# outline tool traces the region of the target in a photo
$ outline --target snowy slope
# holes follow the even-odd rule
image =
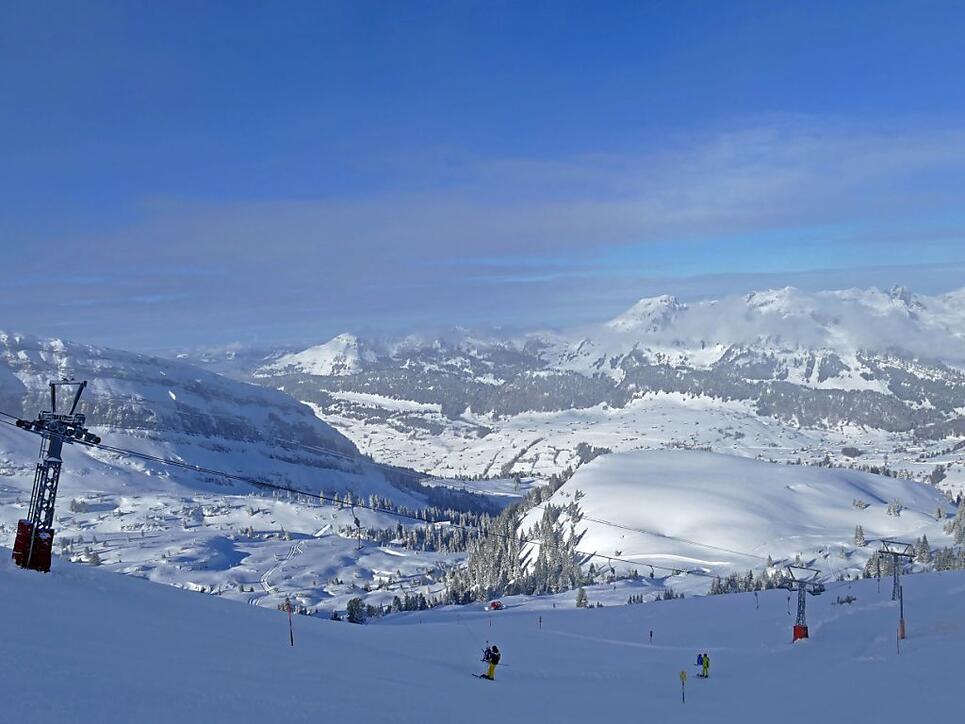
[[[952,543],[935,514],[938,507],[954,511],[948,500],[932,486],[849,470],[766,463],[750,459],[699,451],[664,450],[605,455],[582,467],[549,501],[564,507],[581,491],[580,505],[585,517],[578,530],[586,530],[578,549],[640,562],[640,574],[648,573],[646,563],[719,575],[763,568],[769,555],[776,561],[793,561],[796,556],[833,576],[857,574],[871,553],[873,539],[889,538],[914,541],[924,533],[934,546]],[[855,526],[862,525],[869,547],[855,549]],[[887,514],[888,504],[897,500],[907,507],[898,517]],[[524,530],[533,526],[542,514],[537,508],[522,521]],[[689,590],[703,590],[710,581],[687,578]],[[862,509],[852,503],[858,499],[868,505]],[[617,568],[632,568],[630,564],[616,563]]]
[[[347,599],[363,594],[377,605],[404,591],[439,591],[428,572],[443,564],[459,562],[461,555],[406,550],[399,546],[380,546],[366,541],[360,550],[352,533],[356,516],[364,527],[394,528],[399,520],[389,515],[319,503],[317,499],[266,492],[241,484],[71,446],[66,449],[55,521],[55,551],[76,561],[96,563],[106,569],[192,590],[203,589],[239,601],[274,607],[288,594],[299,605],[315,609],[344,608]],[[204,465],[233,464],[252,477],[285,480],[302,489],[318,490],[330,496],[347,489],[380,495],[416,509],[426,503],[416,495],[394,488],[375,468],[345,463],[345,471],[283,461],[255,446],[226,457],[223,441],[211,452],[203,442],[193,447],[182,441],[172,447],[186,458]],[[26,516],[39,437],[0,424],[0,541],[11,546],[19,518]],[[129,446],[172,454],[167,444],[128,438]],[[124,436],[110,433],[108,441],[125,440]],[[367,584],[375,590],[370,596],[360,589]]]
[[[628,721],[815,722],[947,721],[958,707],[956,655],[965,645],[965,574],[905,576],[904,583],[909,636],[896,651],[896,610],[886,589],[877,595],[873,580],[845,585],[807,602],[812,639],[792,645],[784,590],[761,592],[759,609],[749,594],[582,610],[521,605],[494,615],[466,607],[395,616],[378,625],[358,626],[296,616],[294,649],[289,645],[286,615],[57,562],[51,575],[14,570],[0,549],[0,677],[8,693],[2,703],[3,721],[30,721],[39,724],[127,724],[131,722],[350,721],[434,724],[553,722]],[[478,653],[487,640],[498,643],[504,655],[494,683],[470,677],[482,668]],[[694,678],[697,651],[712,655],[711,679]],[[678,674],[690,672],[683,705]],[[836,596],[856,595],[853,605],[834,605]]]
[[[55,549],[66,557],[178,587],[218,592],[229,598],[271,606],[290,594],[302,607],[340,608],[366,585],[379,589],[373,596],[377,603],[406,588],[428,592],[434,582],[428,572],[461,556],[392,549],[368,544],[357,550],[356,540],[345,533],[357,516],[364,527],[395,528],[396,517],[319,504],[316,499],[272,493],[223,476],[171,467],[72,444],[66,448],[55,523]],[[306,491],[367,501],[371,495],[414,509],[428,504],[406,471],[387,470],[360,455],[352,443],[318,418],[306,406],[277,391],[229,379],[184,363],[102,348],[0,333],[0,410],[9,414],[33,416],[49,406],[46,382],[66,375],[90,381],[79,407],[105,444]],[[17,520],[26,515],[40,438],[13,427],[7,417],[0,422],[0,541],[11,545]]]

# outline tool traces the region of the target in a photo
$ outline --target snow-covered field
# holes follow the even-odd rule
[[[829,578],[858,575],[880,539],[916,540],[925,534],[933,547],[952,544],[936,514],[940,506],[947,515],[954,514],[954,505],[932,485],[843,469],[777,464],[701,451],[665,450],[605,455],[582,467],[548,502],[563,507],[578,498],[582,513],[580,550],[622,559],[616,562],[597,560],[624,571],[637,567],[641,576],[649,573],[648,563],[657,567],[656,576],[667,577],[669,568],[715,574],[762,569],[770,556],[774,563],[800,561],[821,570]],[[691,576],[674,576],[668,581],[676,591],[704,592],[708,582]],[[521,526],[526,530],[538,522],[542,509],[531,510]],[[855,526],[863,527],[867,546],[855,546]],[[904,507],[899,516],[888,515],[888,505],[899,500]]]
[[[0,552],[0,678],[4,683],[3,721],[116,724],[160,722],[319,721],[404,722],[431,724],[613,721],[858,722],[948,721],[959,707],[956,658],[965,643],[965,572],[904,577],[908,639],[896,641],[897,610],[885,586],[876,594],[874,581],[845,583],[807,601],[811,640],[792,644],[786,590],[751,594],[720,596],[578,610],[564,598],[520,602],[492,615],[476,607],[456,607],[395,616],[368,627],[295,616],[295,647],[289,645],[287,615],[58,561],[47,575],[13,568],[4,548]],[[494,683],[471,677],[482,670],[480,651],[487,641],[497,643],[504,655]],[[712,660],[710,679],[696,679],[695,656],[708,651]],[[681,703],[680,671],[687,671],[686,703]],[[847,594],[857,598],[850,606],[834,603]]]
[[[586,409],[524,413],[508,418],[467,413],[463,418],[492,431],[483,438],[463,433],[461,426],[434,411],[423,413],[428,421],[438,423],[442,431],[430,433],[415,427],[404,436],[390,426],[363,424],[353,417],[327,413],[321,417],[357,444],[360,450],[376,459],[410,467],[438,475],[471,475],[498,476],[503,466],[510,465],[514,471],[528,475],[548,475],[579,464],[576,448],[581,442],[619,452],[643,449],[700,448],[765,460],[819,462],[827,457],[836,464],[885,465],[922,479],[940,464],[947,468],[941,488],[955,494],[965,491],[965,449],[943,453],[949,442],[917,440],[913,434],[899,434],[849,425],[835,430],[796,428],[759,415],[747,402],[728,402],[705,397],[689,397],[675,393],[646,393],[620,410],[601,405]],[[859,448],[863,453],[858,459],[848,458],[840,452],[847,447]]]

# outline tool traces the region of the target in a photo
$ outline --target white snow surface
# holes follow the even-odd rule
[[[764,568],[769,554],[775,563],[793,561],[796,557],[834,577],[857,574],[876,546],[876,539],[914,540],[926,534],[932,545],[946,545],[952,542],[935,516],[938,506],[950,511],[948,499],[933,487],[922,483],[843,469],[777,464],[701,451],[664,450],[605,455],[585,465],[548,502],[565,507],[580,491],[583,519],[576,532],[584,532],[578,550],[638,562],[641,575],[649,574],[647,564],[717,575]],[[532,528],[543,512],[535,508],[523,519],[522,530]],[[863,527],[868,546],[856,549],[853,536],[857,524]],[[691,591],[704,591],[710,580],[686,579]],[[898,517],[887,514],[888,504],[896,500],[906,507]],[[635,568],[630,563],[614,562],[619,571]],[[856,499],[868,505],[862,509],[852,504]],[[668,571],[658,569],[656,574],[666,576]],[[597,567],[608,562],[597,558]]]
[[[475,606],[396,615],[367,627],[300,616],[294,617],[294,647],[290,646],[287,615],[56,561],[50,575],[16,569],[8,562],[9,550],[0,549],[0,680],[4,681],[3,721],[42,724],[119,724],[165,722],[347,721],[440,724],[624,721],[784,722],[789,723],[947,721],[959,707],[957,657],[965,644],[965,573],[912,575],[903,578],[908,639],[896,641],[897,609],[885,584],[878,594],[873,580],[842,584],[806,602],[811,639],[791,645],[787,591],[696,598],[629,606],[612,604],[605,590],[589,589],[590,601],[607,600],[605,608],[574,609],[572,593],[552,601],[508,601],[507,610],[490,614]],[[471,677],[483,669],[479,652],[487,641],[498,643],[503,657],[493,683]],[[698,651],[711,655],[710,679],[697,679],[694,663]],[[681,702],[680,671],[687,672],[686,703]],[[849,606],[834,603],[844,594],[857,597]]]
[[[620,409],[605,406],[549,412],[526,412],[507,418],[468,414],[457,420],[446,420],[439,412],[424,413],[424,420],[437,423],[442,431],[431,433],[415,427],[404,437],[391,425],[362,424],[349,412],[339,415],[311,406],[325,420],[354,441],[361,451],[373,457],[441,476],[464,475],[490,475],[508,474],[544,476],[578,466],[577,445],[583,442],[618,452],[673,448],[709,449],[739,456],[795,462],[818,463],[827,457],[836,465],[884,465],[922,480],[939,464],[946,467],[947,478],[941,482],[942,489],[954,495],[965,490],[965,449],[946,451],[950,442],[921,440],[912,433],[893,433],[853,426],[827,430],[799,428],[757,415],[752,403],[648,391]],[[865,453],[855,461],[840,453],[847,446],[857,447]],[[484,425],[490,432],[481,438],[469,425]]]

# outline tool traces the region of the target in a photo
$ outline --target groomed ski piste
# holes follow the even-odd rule
[[[640,605],[575,609],[573,592],[554,597],[508,600],[506,610],[489,613],[477,605],[401,614],[367,626],[295,616],[294,647],[290,646],[286,614],[56,560],[49,575],[14,568],[7,549],[0,549],[0,679],[3,683],[2,721],[99,723],[304,721],[466,723],[633,721],[798,722],[891,722],[951,720],[959,704],[957,659],[965,643],[965,572],[911,575],[903,579],[908,638],[897,640],[897,610],[888,580],[835,583],[821,596],[807,598],[810,640],[790,643],[795,601],[785,590],[672,600]],[[472,678],[483,670],[481,651],[487,642],[498,643],[504,657],[493,682]],[[710,679],[695,678],[698,651],[712,656]],[[686,704],[681,701],[680,671],[687,671]],[[591,603],[606,595],[606,590],[589,589]],[[835,603],[843,596],[856,597],[852,604]]]

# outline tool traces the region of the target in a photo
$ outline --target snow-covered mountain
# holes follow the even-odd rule
[[[608,322],[572,330],[501,336],[457,330],[450,334],[379,340],[340,335],[326,344],[272,359],[248,371],[255,380],[305,401],[372,456],[446,474],[548,473],[579,464],[578,444],[621,450],[670,445],[707,446],[755,455],[777,447],[810,460],[855,444],[884,457],[912,459],[948,447],[965,435],[965,290],[939,296],[916,295],[903,288],[809,292],[787,288],[687,304],[669,295],[643,300]]]
[[[359,547],[354,534],[355,519],[365,528],[397,530],[398,517],[351,507],[354,500],[419,509],[431,505],[482,507],[492,512],[520,495],[511,490],[479,501],[441,481],[423,487],[419,473],[379,465],[361,455],[351,441],[312,414],[311,409],[279,391],[230,379],[183,362],[55,340],[0,333],[0,412],[31,418],[49,406],[47,382],[65,377],[89,381],[79,408],[106,444],[308,492],[336,496],[347,505],[322,504],[313,497],[264,490],[218,474],[196,472],[77,445],[66,448],[55,523],[55,549],[65,557],[181,587],[217,592],[229,598],[272,606],[290,594],[299,606],[343,605],[364,582],[387,591],[414,590],[433,581],[426,571],[459,559],[459,555],[369,544]],[[0,424],[0,541],[12,542],[17,520],[26,514],[40,439],[9,424]]]
[[[342,376],[355,374],[362,371],[366,365],[376,361],[376,354],[354,335],[342,334],[323,344],[299,352],[286,354],[264,367],[264,371],[279,373],[292,372],[320,376]]]
[[[0,398],[7,413],[32,416],[42,407],[49,405],[48,381],[69,378],[90,381],[81,399],[81,411],[87,414],[88,424],[101,428],[158,437],[167,434],[190,435],[246,443],[309,445],[347,456],[359,455],[354,443],[312,414],[309,408],[274,390],[241,383],[187,364],[156,357],[49,339],[0,333]]]

